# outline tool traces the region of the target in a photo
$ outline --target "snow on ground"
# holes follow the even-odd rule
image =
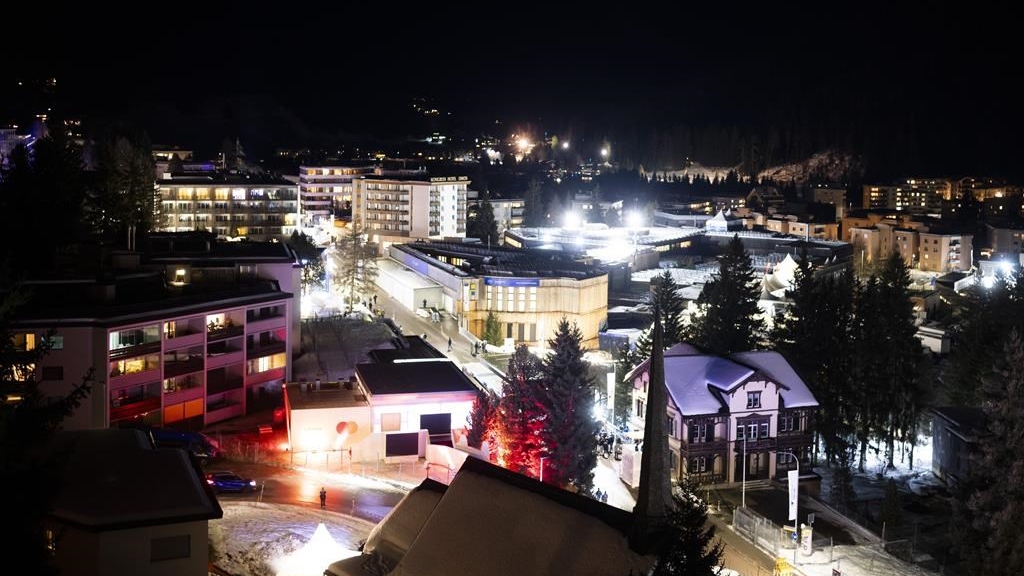
[[[365,540],[374,524],[364,520],[315,508],[291,505],[225,501],[221,503],[224,518],[210,521],[209,528],[210,560],[220,569],[234,576],[321,576],[325,568],[332,562],[356,554],[361,541]],[[317,559],[317,551],[325,551],[329,554],[337,553],[338,557],[328,561]],[[321,522],[327,533],[316,533]]]
[[[943,482],[934,476],[932,469],[932,436],[920,435],[912,452],[912,461],[910,450],[905,450],[897,444],[893,467],[889,468],[885,460],[884,446],[876,444],[868,447],[865,460],[864,472],[859,472],[854,464],[854,486],[858,499],[881,498],[884,494],[884,484],[877,481],[881,479],[893,479],[897,486],[919,495],[926,495],[945,488]],[[822,475],[822,495],[828,494],[826,485],[830,480],[830,475],[825,468],[816,468],[815,471]]]

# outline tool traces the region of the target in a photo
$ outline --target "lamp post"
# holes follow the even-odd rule
[[[741,497],[741,507],[744,508],[746,507],[745,502],[745,487],[747,472],[746,470],[747,466],[747,437],[744,432],[743,441],[743,455],[742,474]]]
[[[540,465],[539,470],[539,479],[543,484],[544,478],[544,466],[545,460],[549,458],[546,456],[544,456],[539,458]]]
[[[779,451],[776,456],[787,455],[793,458],[796,464],[797,480],[797,485],[794,491],[794,507],[798,506],[798,483],[800,466],[798,457],[792,451]],[[795,513],[794,516],[794,536],[795,540],[794,545],[794,550],[793,563],[795,567],[798,561],[797,554],[800,543],[798,524],[799,515]]]

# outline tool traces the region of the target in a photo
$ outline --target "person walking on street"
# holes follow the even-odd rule
[[[449,352],[452,351],[452,340],[450,336],[448,339],[448,350]]]
[[[324,487],[322,487],[319,493],[320,503],[320,507],[321,509],[325,509],[326,505],[326,491]]]

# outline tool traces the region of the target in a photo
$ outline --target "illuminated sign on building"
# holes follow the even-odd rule
[[[523,278],[501,277],[484,277],[484,284],[490,286],[515,287],[540,287],[540,278]]]

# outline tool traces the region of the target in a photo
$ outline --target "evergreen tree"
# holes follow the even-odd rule
[[[776,349],[783,354],[801,377],[813,390],[820,406],[814,429],[824,447],[827,461],[832,464],[853,431],[854,416],[849,413],[849,402],[853,395],[853,382],[850,378],[850,343],[853,325],[853,276],[848,272],[841,276],[816,278],[809,259],[805,253],[801,258],[796,273],[793,289],[786,292],[792,304],[777,322],[771,336]]]
[[[520,344],[509,360],[502,387],[502,396],[498,403],[493,426],[497,438],[499,462],[506,468],[524,474],[539,476],[539,459],[543,454],[543,449],[541,432],[546,422],[543,400],[544,393],[542,365],[540,360],[532,355],[525,344]]]
[[[326,277],[326,268],[323,256],[323,250],[315,244],[310,236],[295,229],[291,235],[287,244],[295,253],[301,268],[301,288],[305,292],[322,285]]]
[[[716,576],[724,551],[724,545],[721,540],[716,538],[716,527],[708,521],[708,504],[698,496],[699,488],[695,481],[688,478],[682,481],[673,495],[674,506],[669,513],[666,526],[668,533],[657,552],[657,560],[651,576]]]
[[[493,206],[490,201],[488,192],[484,192],[480,203],[471,208],[467,217],[467,237],[473,238],[477,238],[483,243],[487,245],[498,245],[500,241],[497,225],[494,216]]]
[[[720,269],[704,287],[697,301],[697,310],[685,332],[686,340],[710,353],[723,355],[756,349],[761,341],[764,329],[764,323],[758,304],[760,289],[751,266],[751,260],[738,236],[734,235],[726,251],[719,259]]]
[[[478,393],[473,402],[467,421],[468,430],[467,437],[468,446],[479,449],[490,432],[496,411],[498,400],[492,391],[486,390]]]
[[[503,340],[500,323],[494,310],[489,310],[485,319],[482,339],[486,342],[495,346],[499,346],[503,345]]]
[[[140,241],[154,226],[157,216],[155,169],[148,135],[134,127],[118,124],[104,127],[96,144],[96,168],[90,198],[90,212],[94,229],[106,238],[120,244]]]
[[[574,487],[577,492],[586,494],[592,491],[594,469],[597,463],[597,437],[601,427],[593,415],[596,391],[587,363],[583,359],[582,334],[577,326],[563,317],[558,324],[554,338],[548,342],[551,353],[543,360],[543,380],[547,393],[543,400],[548,418],[542,436],[546,452],[550,457],[545,469],[545,479],[557,485]]]
[[[523,223],[523,227],[541,227],[547,225],[547,205],[542,194],[541,179],[535,178],[530,181],[524,196]]]
[[[56,254],[82,237],[86,232],[82,219],[85,198],[82,153],[80,147],[61,130],[55,129],[47,136],[37,140],[31,151],[22,144],[13,150],[6,167],[0,175],[0,212],[18,216],[20,226],[6,226],[0,243],[0,257],[18,274],[57,268]],[[25,241],[25,230],[39,231],[30,243]]]
[[[664,347],[667,349],[685,339],[685,333],[683,321],[683,312],[685,308],[685,302],[679,293],[679,287],[670,271],[666,270],[659,275],[653,278],[651,282],[651,305],[657,308],[664,326]]]
[[[46,394],[35,376],[35,367],[49,351],[48,335],[38,339],[35,349],[16,349],[10,323],[16,311],[29,300],[25,292],[7,292],[0,301],[0,395],[6,398],[21,397],[20,402],[0,401],[0,484],[12,497],[5,505],[5,513],[15,520],[14,529],[6,531],[0,549],[9,558],[18,558],[19,572],[27,574],[57,574],[57,569],[52,564],[44,529],[45,518],[52,512],[54,495],[59,489],[59,458],[47,458],[45,448],[64,419],[76,410],[90,393],[93,381],[92,369],[88,371],[81,383],[74,386],[66,396],[55,398]]]
[[[986,417],[985,430],[978,438],[979,451],[972,459],[968,477],[958,485],[954,506],[954,523],[962,557],[980,574],[1007,576],[1019,573],[1019,566],[1024,566],[1024,532],[1019,529],[1020,518],[1024,517],[1024,438],[1024,343],[1018,330],[1014,329],[1010,333],[1005,346],[990,375],[985,378],[982,394]]]
[[[632,412],[632,401],[633,383],[627,380],[626,376],[638,363],[638,356],[628,342],[619,347],[615,364],[615,371],[616,375],[613,404],[613,422],[617,428],[625,426],[630,422]]]
[[[893,252],[884,262],[879,278],[883,331],[874,337],[885,339],[884,369],[871,382],[881,386],[875,392],[883,399],[884,415],[883,429],[888,466],[894,468],[895,444],[898,440],[913,447],[916,443],[919,419],[929,400],[930,387],[925,384],[925,377],[928,373],[926,358],[923,346],[919,338],[909,291],[910,279],[906,265],[899,253]]]
[[[330,265],[333,269],[333,282],[348,294],[348,307],[349,311],[358,302],[362,295],[371,293],[374,289],[375,283],[378,274],[377,261],[377,250],[375,245],[368,243],[359,226],[352,222],[348,228],[346,234],[342,235],[337,244],[328,251],[330,261]]]

